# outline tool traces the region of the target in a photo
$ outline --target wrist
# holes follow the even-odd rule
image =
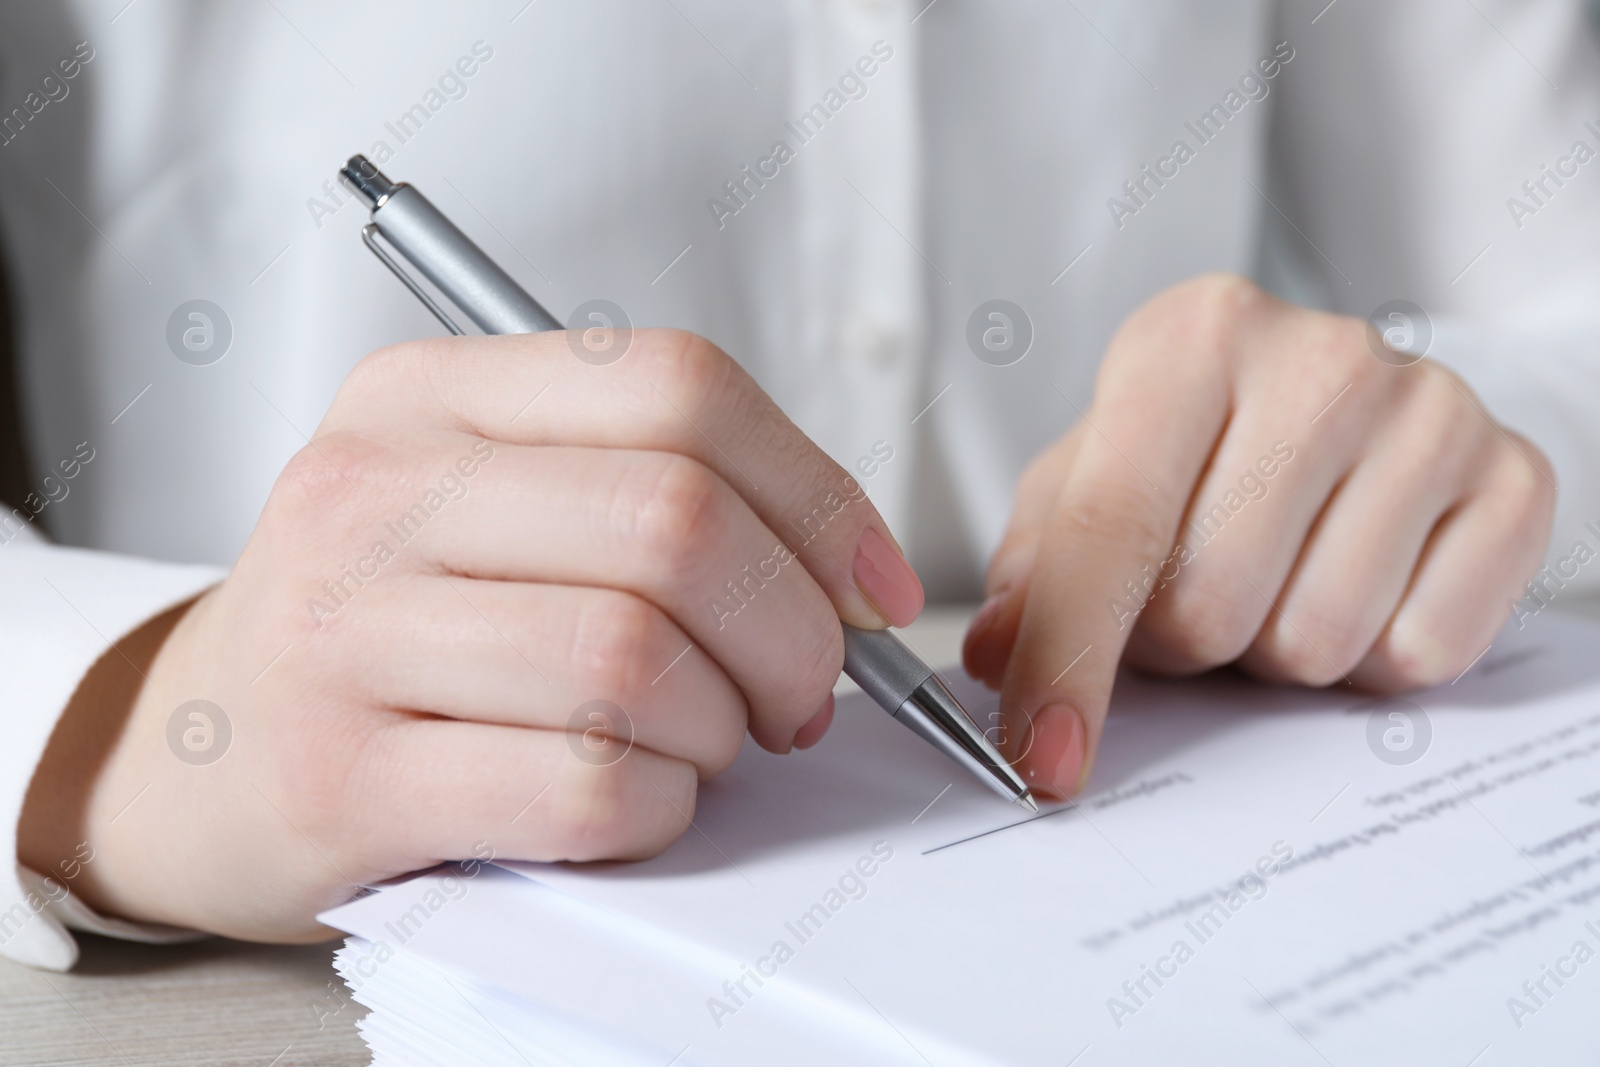
[[[109,915],[121,914],[111,872],[92,860],[102,856],[99,838],[108,828],[91,818],[95,795],[163,645],[196,600],[192,600],[156,616],[108,648],[84,676],[57,723],[27,791],[17,830],[17,856],[23,865],[62,884],[91,908]]]

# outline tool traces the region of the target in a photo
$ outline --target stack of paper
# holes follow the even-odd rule
[[[362,1027],[378,1064],[906,1064],[910,1065],[1238,1063],[1458,1065],[1600,1063],[1600,629],[1547,617],[1502,638],[1457,684],[1380,703],[1351,692],[1262,688],[1227,673],[1183,684],[1124,677],[1089,794],[1033,818],[1007,806],[861,697],[842,701],[834,730],[816,750],[779,758],[749,746],[729,773],[704,787],[693,829],[649,863],[582,866],[520,864],[437,870],[369,894],[322,917],[351,935],[338,966],[369,1014]],[[958,681],[956,692],[982,715],[995,698]]]

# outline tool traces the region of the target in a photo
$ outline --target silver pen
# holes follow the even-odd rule
[[[371,208],[370,220],[361,233],[368,247],[454,335],[466,332],[376,239],[380,236],[486,334],[516,334],[565,329],[560,323],[411,185],[391,182],[365,156],[355,155],[339,173]],[[968,770],[1000,795],[1037,813],[1038,809],[1026,784],[982,732],[939,676],[892,632],[844,626],[845,673],[890,714]]]

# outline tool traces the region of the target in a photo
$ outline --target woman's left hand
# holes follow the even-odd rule
[[[1538,449],[1493,421],[1458,376],[1428,360],[1404,366],[1377,358],[1365,322],[1284,304],[1241,278],[1212,274],[1167,290],[1132,315],[1115,337],[1102,364],[1094,403],[1083,421],[1036,461],[1022,479],[1010,527],[988,570],[986,603],[966,636],[967,670],[1002,692],[1003,746],[1036,790],[1066,798],[1081,789],[1093,762],[1119,660],[1163,674],[1190,674],[1233,662],[1264,680],[1393,692],[1451,680],[1485,650],[1544,554],[1557,495],[1551,466]]]

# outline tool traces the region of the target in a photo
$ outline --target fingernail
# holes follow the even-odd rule
[[[854,579],[861,592],[892,626],[905,626],[914,621],[924,605],[924,592],[914,571],[904,557],[873,528],[869,526],[861,536],[853,566]]]
[[[795,748],[803,750],[812,747],[820,741],[829,729],[834,716],[835,704],[834,696],[830,694],[819,712],[796,733],[793,743]]]
[[[968,632],[968,641],[981,642],[987,638],[1010,591],[1002,589],[985,600],[971,621]]]
[[[992,688],[997,688],[1005,666],[1004,648],[994,648],[995,628],[1009,591],[1003,590],[988,598],[974,616],[963,642],[963,662],[970,674]]]
[[[1086,730],[1082,717],[1068,704],[1056,703],[1043,708],[1032,717],[1033,742],[1024,759],[1024,777],[1031,789],[1063,800],[1077,793],[1086,755]]]

